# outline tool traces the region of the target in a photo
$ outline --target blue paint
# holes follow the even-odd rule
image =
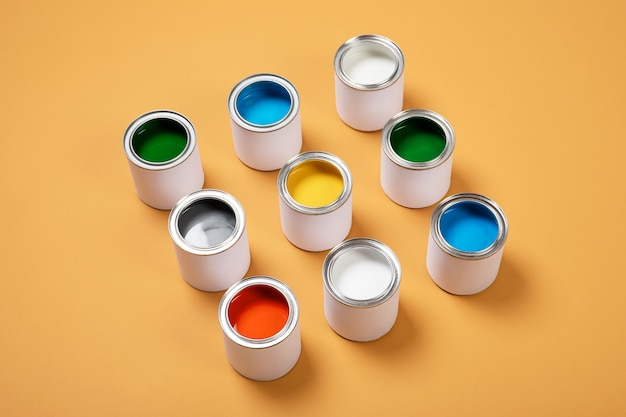
[[[238,95],[236,101],[236,108],[241,117],[250,124],[261,125],[271,125],[280,122],[288,114],[292,104],[290,93],[282,86],[272,81],[259,81],[251,84],[242,89]]]
[[[441,216],[439,225],[442,236],[450,245],[458,250],[468,252],[473,252],[480,251],[489,247],[496,241],[498,234],[498,223],[496,217],[488,208],[481,204],[474,202],[463,201],[453,205],[444,211]]]

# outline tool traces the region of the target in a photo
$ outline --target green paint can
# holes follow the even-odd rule
[[[204,182],[204,176],[197,144],[195,129],[190,121],[183,115],[169,110],[156,110],[141,115],[131,123],[124,134],[123,145],[133,179],[137,194],[142,201],[152,207],[165,210],[171,209],[177,201],[187,194],[201,189]]]
[[[418,109],[409,109],[395,115],[384,126],[382,133],[381,168],[381,184],[384,191],[394,202],[405,207],[416,208],[426,207],[434,204],[444,197],[450,186],[453,150],[455,145],[455,134],[449,122],[440,115],[430,110]]]

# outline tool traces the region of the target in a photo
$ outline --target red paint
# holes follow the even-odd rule
[[[289,307],[286,299],[278,290],[266,285],[252,285],[243,289],[234,297],[229,306],[228,311],[228,318],[231,325],[239,335],[252,339],[264,339],[272,336],[278,333],[286,324],[289,314]]]

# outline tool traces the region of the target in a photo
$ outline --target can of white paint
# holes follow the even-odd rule
[[[364,342],[380,338],[392,328],[397,318],[399,303],[399,289],[401,278],[400,262],[394,252],[386,245],[376,240],[367,238],[354,238],[342,242],[331,250],[326,257],[322,269],[324,292],[324,311],[326,319],[332,329],[341,336],[350,340]]]
[[[373,131],[380,130],[391,117],[402,110],[403,102],[404,78],[404,57],[401,50],[394,42],[387,38],[379,35],[368,34],[354,37],[345,42],[337,51],[334,60],[336,108],[339,116],[348,126],[361,131]]]

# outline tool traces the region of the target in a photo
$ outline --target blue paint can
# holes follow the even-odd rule
[[[508,234],[508,221],[502,209],[493,201],[482,195],[470,193],[459,193],[451,196],[442,201],[433,211],[426,260],[427,268],[432,279],[442,289],[452,294],[461,295],[475,294],[489,287],[494,281],[499,271],[505,242]]]
[[[263,171],[278,170],[289,160],[300,152],[302,145],[302,132],[299,107],[300,103],[298,94],[294,86],[287,80],[277,75],[271,74],[256,74],[241,80],[231,91],[228,101],[228,105],[235,151],[238,157],[243,163],[252,168]]]

